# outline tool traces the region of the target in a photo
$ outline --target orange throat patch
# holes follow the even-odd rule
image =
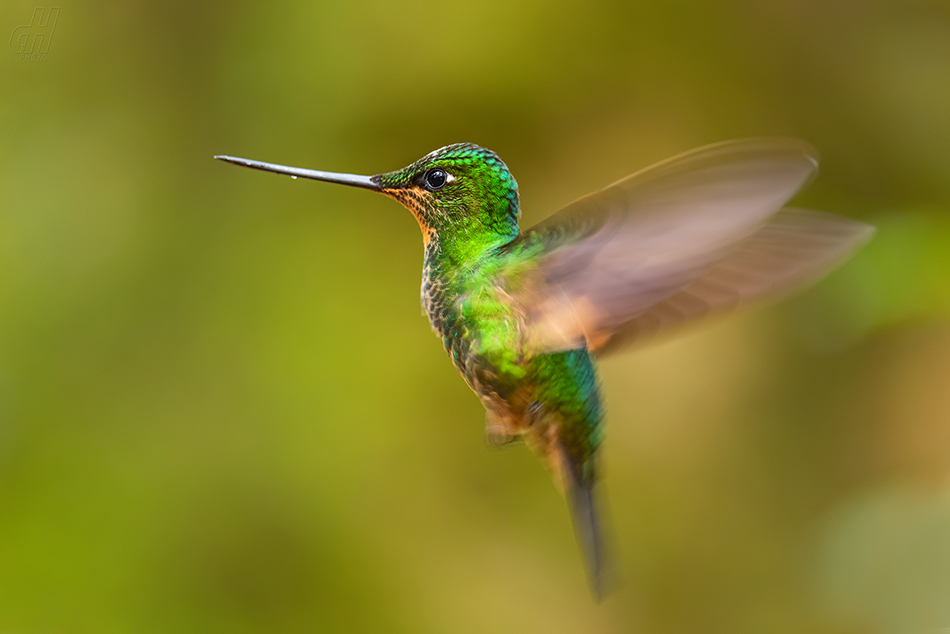
[[[411,212],[417,221],[422,231],[424,243],[427,246],[435,235],[435,229],[428,225],[425,220],[425,213],[429,205],[429,194],[421,188],[415,187],[409,188],[387,189],[382,190],[383,194],[399,202]]]

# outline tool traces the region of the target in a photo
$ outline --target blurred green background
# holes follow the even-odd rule
[[[643,2],[219,2],[63,1],[46,62],[24,62],[7,46],[0,55],[0,633],[248,632],[731,632],[906,633],[950,626],[950,8],[945,0],[759,0]],[[360,191],[238,169],[210,159],[224,153],[314,168],[370,174],[399,167],[444,144],[469,140],[497,150],[520,180],[526,227],[575,198],[655,161],[708,142],[749,135],[792,135],[808,140],[823,152],[823,172],[798,203],[873,222],[879,234],[857,257],[813,290],[779,306],[745,312],[661,345],[611,358],[601,365],[610,417],[603,469],[623,587],[600,607],[591,604],[565,506],[538,461],[522,447],[490,452],[483,441],[483,410],[450,365],[419,310],[421,239],[413,218],[395,202]],[[0,38],[29,21],[36,3],[1,0]]]

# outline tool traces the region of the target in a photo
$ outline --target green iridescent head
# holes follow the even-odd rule
[[[505,163],[492,151],[470,143],[460,143],[447,146],[434,151],[403,169],[371,177],[380,187],[382,192],[400,202],[413,213],[421,227],[426,241],[452,236],[460,240],[459,230],[513,238],[517,236],[520,213],[518,185]]]
[[[459,246],[464,255],[475,255],[478,251],[505,243],[517,237],[520,212],[518,185],[504,162],[492,151],[470,143],[458,143],[434,151],[403,169],[370,177],[297,168],[228,156],[214,157],[238,165],[300,177],[376,190],[399,201],[413,213],[420,225],[427,245],[434,241],[446,251]]]

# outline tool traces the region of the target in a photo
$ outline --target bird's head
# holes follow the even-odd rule
[[[471,143],[458,143],[438,149],[402,169],[369,177],[296,168],[225,156],[214,157],[239,165],[299,177],[360,187],[380,192],[402,203],[414,216],[420,225],[426,243],[464,243],[474,249],[488,248],[504,244],[517,237],[520,212],[518,185],[505,163],[492,151]]]

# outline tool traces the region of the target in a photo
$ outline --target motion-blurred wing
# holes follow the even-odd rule
[[[733,250],[703,273],[670,296],[655,304],[613,330],[598,332],[600,339],[588,342],[591,349],[601,356],[624,346],[671,333],[681,327],[753,301],[775,300],[816,281],[839,264],[874,234],[874,228],[866,224],[819,212],[786,208],[776,214],[754,234],[740,242]]]
[[[539,265],[516,280],[514,291],[523,307],[530,348],[547,352],[586,345],[594,352],[608,351],[623,341],[637,339],[721,308],[807,282],[824,272],[869,234],[862,224],[811,212],[784,212],[766,223],[814,174],[818,164],[812,147],[792,139],[748,139],[712,145],[674,158],[634,174],[598,192],[579,199],[529,231],[508,248],[534,252]]]

